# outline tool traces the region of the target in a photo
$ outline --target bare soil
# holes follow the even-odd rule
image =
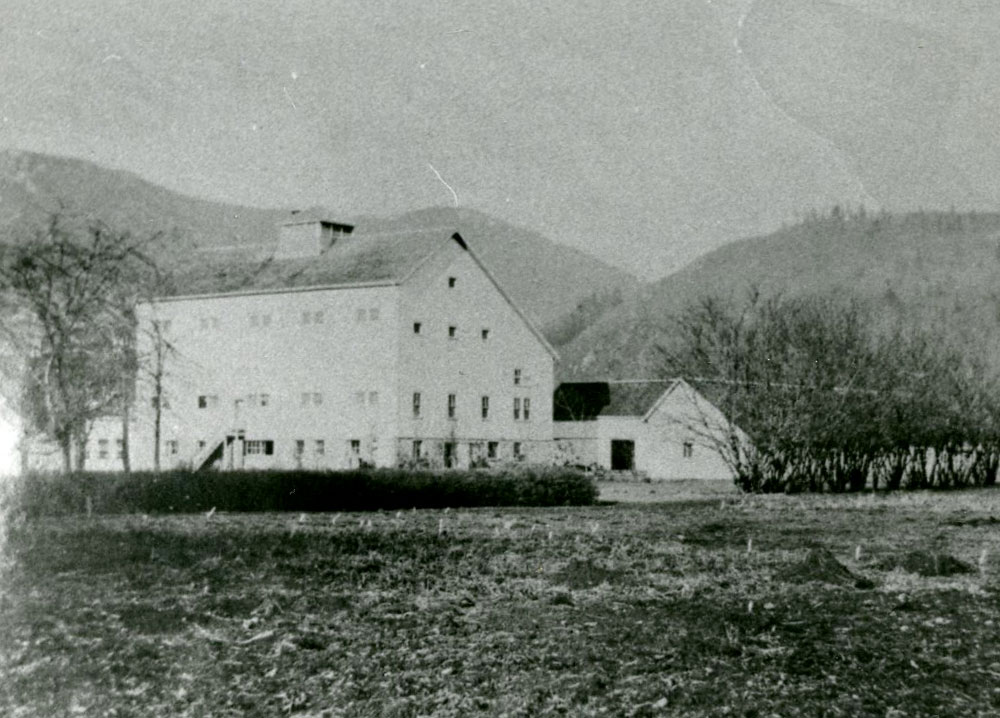
[[[1000,714],[1000,546],[991,516],[1000,516],[1000,491],[888,496],[750,497],[684,489],[669,501],[576,508],[392,512],[335,515],[237,514],[71,518],[31,521],[7,517],[0,589],[0,714],[8,716],[277,716],[657,716],[980,716]],[[972,572],[924,576],[906,561],[913,552],[952,558],[972,568]]]

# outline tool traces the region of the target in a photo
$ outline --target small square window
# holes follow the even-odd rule
[[[325,440],[315,440],[314,445],[314,452],[316,456],[321,456],[325,455]]]
[[[448,326],[448,334],[449,338],[456,338],[457,334],[457,327],[453,325]]]
[[[300,457],[304,455],[305,451],[305,440],[299,439],[295,440],[294,447],[294,452],[296,457]]]
[[[176,440],[167,440],[166,445],[167,454],[172,456],[178,454],[179,448],[179,442]]]
[[[198,396],[197,404],[199,409],[203,409],[208,407],[208,397],[205,395]],[[155,402],[155,397],[154,400]]]
[[[485,328],[484,327],[481,331],[481,336],[484,341],[488,339],[489,337],[489,329]]]
[[[519,368],[515,368],[513,374],[513,382],[515,386],[521,385],[522,375],[522,370]]]
[[[259,394],[260,404],[261,407],[267,407],[270,402],[270,395],[265,393]]]
[[[457,281],[456,277],[452,276],[448,276],[448,287],[453,289],[456,285]]]
[[[350,449],[352,454],[356,455],[360,454],[360,450],[361,444],[360,440],[350,440]]]
[[[413,333],[416,334],[420,334],[422,326],[421,322],[414,322],[413,325]]]
[[[199,451],[203,450],[206,446],[206,441],[202,439],[197,441],[197,447]]]
[[[690,442],[684,442],[682,448],[683,454],[683,458],[693,458],[693,444]]]

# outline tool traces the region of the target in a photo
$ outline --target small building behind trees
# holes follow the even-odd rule
[[[560,384],[555,392],[553,410],[557,462],[615,471],[628,471],[646,475],[653,479],[733,479],[733,471],[726,457],[734,434],[743,436],[736,427],[731,426],[722,412],[683,379],[664,380],[633,380]]]

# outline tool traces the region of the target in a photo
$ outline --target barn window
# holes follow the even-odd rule
[[[414,418],[419,418],[421,414],[421,396],[420,392],[414,392],[412,398],[412,412]]]
[[[489,331],[491,331],[487,328],[483,328],[481,331],[481,336],[484,341],[488,340],[489,336]]]
[[[179,450],[179,442],[176,440],[168,440],[166,443],[167,454],[172,455],[177,455]]]
[[[513,416],[514,420],[519,420],[521,415],[521,400],[519,397],[515,397],[513,401]]]
[[[683,457],[686,458],[693,458],[693,444],[690,442],[684,442],[682,447]]]
[[[419,460],[421,457],[421,452],[422,442],[419,440],[414,440],[412,443],[412,458],[415,460]]]
[[[457,281],[456,277],[452,276],[448,276],[448,287],[453,289],[456,285]]]
[[[513,454],[515,458],[522,458],[522,446],[521,442],[513,442]]]
[[[487,458],[491,459],[495,459],[497,456],[498,442],[494,441],[487,442]]]
[[[525,421],[528,421],[530,417],[530,398],[525,397],[523,400],[523,416]]]
[[[456,394],[449,394],[447,401],[447,415],[449,419],[454,419],[456,415]]]
[[[325,455],[325,440],[315,440],[314,445],[314,451],[316,456],[321,456]]]
[[[413,333],[416,334],[420,334],[422,326],[421,322],[414,322],[413,325]]]
[[[457,337],[457,327],[454,325],[450,325],[448,328],[448,336],[453,339]]]
[[[515,368],[513,374],[513,382],[515,386],[521,385],[522,374],[522,370],[519,368]]]
[[[481,396],[481,415],[484,420],[489,419],[489,396]]]

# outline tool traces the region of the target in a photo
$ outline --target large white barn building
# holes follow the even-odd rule
[[[245,261],[223,253],[189,274],[169,295],[139,307],[140,344],[146,357],[165,347],[161,387],[149,372],[140,380],[129,451],[133,469],[153,467],[158,405],[160,467],[179,466],[233,468],[341,468],[419,464],[438,466],[493,465],[516,461],[551,462],[554,349],[504,292],[460,235],[449,229],[366,236],[353,235],[349,226],[314,219],[283,225],[279,245],[266,261]],[[87,468],[120,468],[117,450],[96,430]],[[113,423],[103,428],[120,437]]]

